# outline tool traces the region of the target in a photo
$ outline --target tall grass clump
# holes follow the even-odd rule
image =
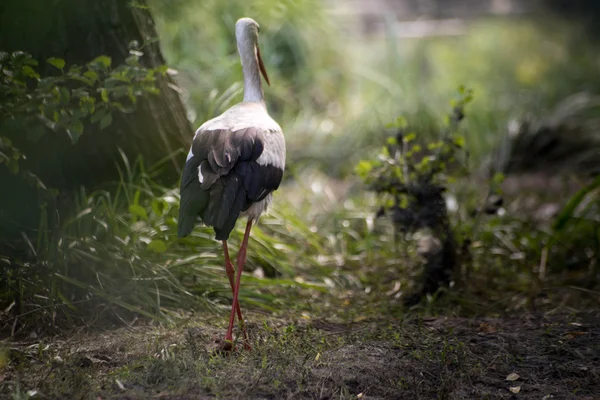
[[[177,237],[178,190],[159,186],[153,179],[159,172],[158,168],[146,168],[140,159],[131,164],[123,154],[119,182],[91,193],[83,189],[76,195],[72,213],[64,214],[43,212],[35,238],[23,232],[23,238],[30,250],[27,256],[5,256],[0,261],[1,274],[8,277],[0,282],[1,304],[5,314],[1,328],[15,335],[34,326],[41,331],[61,326],[65,320],[75,320],[89,324],[124,321],[139,315],[167,322],[196,310],[211,311],[227,303],[231,292],[224,270],[221,248],[210,228],[198,226],[190,236],[182,239]],[[265,218],[253,230],[247,264],[249,273],[244,276],[240,297],[247,305],[274,311],[291,302],[300,291],[320,292],[325,290],[324,280],[330,273],[325,264],[319,269],[314,257],[323,249],[314,233],[286,207]],[[242,232],[236,230],[230,239],[231,250],[239,248]]]

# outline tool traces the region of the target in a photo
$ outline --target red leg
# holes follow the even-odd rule
[[[234,291],[234,268],[230,260],[228,248],[226,239],[222,241],[223,246],[226,272],[229,280],[232,291],[232,294]],[[241,325],[244,338],[245,346],[248,341],[248,337],[244,322],[239,304],[239,302],[232,303],[232,308],[234,308],[237,313],[238,319]],[[225,341],[233,341],[231,337],[226,337]]]
[[[235,283],[233,304],[238,304],[239,291],[241,276],[244,266],[246,258],[246,253],[250,232],[252,225],[252,219],[249,219],[246,228],[242,244],[237,259],[238,263],[237,278]],[[230,323],[228,331],[227,330],[226,340],[231,340],[232,338],[233,322],[235,318],[235,310],[233,307],[230,318]],[[244,344],[246,349],[251,349],[249,344],[246,340]]]

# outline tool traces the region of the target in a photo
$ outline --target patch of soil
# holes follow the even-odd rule
[[[286,320],[266,319],[249,327],[254,351],[246,352],[239,343],[237,351],[225,357],[212,352],[211,345],[221,332],[214,327],[214,321],[199,318],[192,323],[173,329],[145,327],[138,330],[124,329],[33,343],[3,343],[9,351],[9,362],[0,371],[0,398],[9,398],[19,392],[24,399],[27,392],[41,399],[288,399],[600,399],[600,313],[580,313],[571,315],[522,316],[502,319],[416,318],[399,321],[367,321],[351,325],[320,321],[292,323]]]

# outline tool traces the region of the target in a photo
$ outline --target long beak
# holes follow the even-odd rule
[[[257,46],[257,56],[260,70],[268,85],[270,86],[270,84],[268,76],[262,59],[259,47]]]

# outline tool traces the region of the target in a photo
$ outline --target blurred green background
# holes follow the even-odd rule
[[[270,113],[285,131],[288,155],[285,183],[276,194],[274,211],[254,230],[249,265],[241,293],[243,303],[277,312],[285,305],[316,313],[299,297],[329,294],[342,301],[352,289],[362,293],[386,292],[398,282],[409,285],[422,266],[415,242],[398,237],[389,221],[375,216],[379,202],[354,173],[358,161],[375,157],[388,138],[399,130],[388,125],[402,115],[421,144],[438,140],[447,124],[446,116],[459,85],[472,89],[474,98],[460,129],[468,152],[469,177],[460,176],[449,185],[449,198],[460,203],[451,218],[473,234],[475,270],[491,290],[452,298],[451,305],[465,312],[479,312],[481,303],[518,308],[550,285],[573,286],[568,263],[578,266],[597,283],[598,267],[597,186],[587,186],[600,165],[599,101],[595,95],[600,92],[599,7],[591,0],[569,6],[557,1],[440,1],[426,2],[290,0],[120,1],[102,7],[90,1],[62,0],[48,8],[35,1],[8,1],[0,5],[0,49],[3,59],[3,86],[17,94],[0,96],[2,155],[22,162],[18,173],[1,166],[5,200],[2,212],[2,243],[0,305],[9,319],[3,327],[15,332],[40,314],[48,327],[55,326],[57,315],[89,319],[86,310],[118,322],[113,309],[169,320],[191,309],[211,310],[226,307],[229,291],[218,244],[209,229],[199,227],[191,238],[177,239],[178,177],[195,127],[242,100],[242,76],[234,36],[234,22],[241,16],[253,17],[261,26],[260,47],[272,85],[264,88]],[[506,214],[481,223],[468,218],[494,173],[505,173]],[[552,216],[536,220],[538,212],[549,204],[578,222],[560,234],[578,241],[578,247],[559,239]],[[556,251],[555,282],[537,270],[543,252]],[[110,120],[93,117],[95,110],[82,111],[75,94],[111,111]],[[44,142],[30,141],[24,133],[41,123]],[[69,67],[75,63],[98,75],[91,83]],[[16,62],[15,50],[31,53],[37,64]],[[39,111],[55,95],[57,118]],[[103,54],[113,62],[96,70],[92,60]],[[45,76],[59,77],[33,96]],[[45,62],[51,56],[67,62],[62,69]],[[583,187],[579,202],[569,203],[568,198]],[[385,303],[400,304],[395,291]],[[74,81],[88,85],[82,95]],[[79,132],[81,140],[71,142],[73,132]],[[509,291],[515,295],[508,300],[500,293]],[[366,296],[365,304],[382,300]],[[232,239],[234,247],[239,243],[239,232]]]
[[[515,14],[494,15],[483,7],[479,15],[460,19],[470,8],[469,2],[458,8],[452,19],[439,19],[411,14],[421,25],[401,20],[402,2],[367,2],[361,7],[353,2],[283,1],[275,5],[270,1],[182,2],[178,6],[157,0],[153,2],[162,51],[170,65],[176,69],[195,126],[228,108],[241,98],[241,71],[235,46],[233,27],[238,15],[254,15],[264,27],[261,32],[261,48],[273,80],[273,87],[265,88],[270,110],[285,129],[290,147],[289,156],[294,163],[316,162],[326,170],[347,173],[362,151],[376,147],[386,133],[382,126],[399,115],[407,116],[417,128],[436,133],[436,123],[459,85],[466,85],[473,89],[477,100],[473,105],[465,136],[475,161],[482,161],[498,145],[512,119],[519,119],[530,113],[543,114],[568,96],[581,91],[596,93],[599,85],[597,77],[598,62],[597,43],[580,20],[552,13],[553,7],[532,9],[530,14]],[[378,26],[367,33],[363,19],[374,13]],[[368,14],[360,9],[370,9]]]

